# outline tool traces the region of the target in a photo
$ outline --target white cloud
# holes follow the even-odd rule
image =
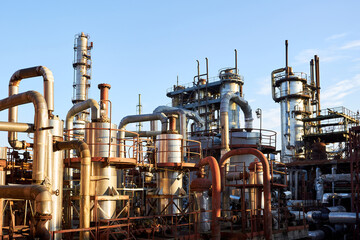
[[[325,39],[328,40],[333,40],[345,37],[347,34],[348,33],[343,33],[339,34],[335,34]]]
[[[270,83],[271,81],[269,77],[264,77],[260,82],[259,80],[260,84],[259,89],[258,88],[257,94],[262,95],[270,96],[271,94],[271,83]]]
[[[359,48],[360,46],[360,40],[355,40],[350,42],[349,42],[344,45],[341,47],[339,48],[342,50],[346,50],[350,49]]]
[[[358,74],[353,77],[354,78],[343,80],[328,88],[323,90],[321,96],[321,100],[325,102],[325,104],[323,105],[331,104],[333,107],[334,103],[342,103],[342,99],[351,94],[360,90],[360,74]]]
[[[333,49],[321,49],[323,50],[317,49],[306,49],[302,51],[297,55],[295,57],[295,64],[302,64],[309,63],[312,58],[313,60],[314,56],[314,55],[318,55],[320,57],[320,61],[323,62],[330,62],[337,61],[337,60],[345,58],[346,56],[339,54]]]

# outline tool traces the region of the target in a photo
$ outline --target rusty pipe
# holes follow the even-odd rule
[[[108,104],[109,106],[108,98],[109,100],[108,94],[109,90],[111,87],[111,85],[110,84],[102,83],[103,84],[99,84],[98,87],[100,90],[100,100],[104,110],[104,116],[107,117],[108,117]]]
[[[42,183],[45,178],[46,155],[47,149],[47,133],[49,125],[48,109],[44,98],[39,92],[33,91],[29,91],[22,93],[10,96],[10,97],[0,100],[0,111],[20,105],[32,102],[34,106],[35,110],[34,124],[35,126],[34,141],[34,156],[32,177],[34,182],[38,183]],[[28,145],[24,140],[20,145]]]
[[[221,208],[220,204],[221,200],[221,178],[220,169],[217,160],[213,157],[209,156],[200,160],[200,162],[196,165],[199,169],[200,168],[206,165],[209,165],[211,170],[212,180],[212,234],[212,239],[217,240],[219,240],[221,236],[220,227],[218,220],[221,216]]]
[[[44,95],[46,102],[49,116],[51,116],[54,109],[54,80],[52,72],[46,67],[42,66],[33,67],[24,69],[17,70],[11,77],[9,84],[9,96],[14,95],[19,93],[19,85],[22,79],[30,78],[39,76],[43,76],[44,86]],[[24,146],[24,142],[18,141],[16,132],[8,132],[9,143],[13,148],[18,149],[23,149],[27,146]],[[9,122],[18,122],[18,109],[16,106],[9,109]]]
[[[263,168],[263,178],[264,200],[264,234],[266,240],[270,240],[272,236],[272,224],[271,201],[271,191],[270,180],[271,180],[269,163],[263,153],[256,149],[248,148],[241,149],[235,149],[228,152],[220,158],[221,179],[222,191],[225,187],[225,166],[230,158],[230,157],[240,155],[245,155],[249,154],[253,155],[259,159],[262,164]]]
[[[90,228],[90,192],[91,156],[90,151],[88,145],[84,141],[78,140],[73,140],[75,141],[55,142],[53,147],[54,151],[75,149],[79,152],[81,160],[80,185],[80,228]],[[83,230],[80,234],[80,239],[90,239],[89,232],[83,232]]]

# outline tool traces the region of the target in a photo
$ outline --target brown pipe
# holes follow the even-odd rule
[[[316,85],[316,91],[317,107],[317,117],[318,115],[319,117],[321,108],[320,103],[320,77],[319,62],[319,58],[316,54],[314,57],[315,61],[315,69]]]
[[[33,237],[36,237],[40,239],[50,239],[49,231],[45,227],[45,223],[48,222],[40,217],[51,216],[51,208],[52,202],[50,193],[46,187],[41,185],[7,185],[5,186],[0,186],[0,198],[20,199],[27,200],[31,200],[35,201],[35,208],[36,216],[39,217],[33,225],[35,229]],[[1,219],[3,214],[0,214]],[[45,218],[48,219],[48,217]]]
[[[220,169],[217,161],[214,157],[208,156],[208,157],[201,159],[199,163],[197,165],[198,169],[206,165],[209,165],[211,170],[212,180],[212,228],[211,226],[212,232],[212,239],[217,240],[221,238],[220,226],[218,220],[219,217],[221,217],[221,208],[220,204],[221,200],[221,180]]]
[[[104,106],[103,108],[105,111],[104,116],[107,117],[108,117],[108,108],[109,102],[108,104],[109,99],[108,94],[109,90],[111,87],[111,85],[109,84],[101,83],[103,84],[99,84],[98,87],[100,90],[100,101],[102,106]]]
[[[47,130],[49,126],[48,108],[46,102],[44,98],[39,92],[33,91],[29,91],[22,93],[10,96],[10,97],[0,100],[0,111],[4,110],[9,108],[10,113],[10,109],[16,106],[32,102],[35,108],[35,116],[34,123],[35,127],[34,140],[34,156],[32,177],[34,182],[39,184],[43,182],[45,178],[45,169],[47,146]],[[28,144],[24,141],[19,143],[23,146],[27,146]],[[9,139],[10,145],[17,145]]]
[[[258,158],[262,164],[263,168],[263,178],[264,200],[264,234],[266,240],[270,240],[272,237],[272,224],[271,201],[271,191],[270,180],[271,180],[269,163],[263,153],[256,149],[248,148],[241,149],[235,149],[228,152],[222,157],[220,161],[221,177],[222,191],[225,187],[225,166],[229,159],[233,156],[251,154]]]
[[[90,228],[90,182],[91,156],[90,151],[88,145],[84,141],[78,140],[73,141],[59,142],[55,142],[53,147],[54,151],[65,150],[69,150],[76,149],[80,153],[81,163],[80,186],[80,228]],[[80,239],[90,239],[89,232],[80,231]]]
[[[44,66],[36,66],[38,67],[33,67],[19,70],[14,73],[10,79],[9,86],[9,96],[16,94],[18,94],[19,90],[19,85],[22,79],[31,78],[39,76],[43,76],[44,86],[44,95],[46,102],[49,116],[52,116],[52,112],[54,109],[54,80],[52,72],[48,68]],[[13,148],[18,149],[23,149],[27,147],[22,142],[17,140],[17,132],[8,132],[9,143]],[[9,109],[9,113],[8,122],[17,122],[18,118],[18,110],[16,106]]]

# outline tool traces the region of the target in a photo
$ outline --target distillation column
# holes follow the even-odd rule
[[[282,142],[281,157],[282,161],[287,163],[304,158],[304,148],[302,138],[304,134],[304,127],[302,119],[311,115],[312,109],[310,101],[311,93],[311,89],[309,85],[307,85],[307,75],[304,73],[294,73],[291,67],[288,67],[288,44],[286,39],[286,67],[275,70],[272,73],[272,96],[275,102],[279,102],[281,109],[281,136]]]
[[[89,146],[92,158],[91,169],[91,176],[93,177],[90,188],[90,195],[99,197],[100,196],[113,196],[118,194],[116,190],[117,184],[117,174],[115,166],[108,165],[104,165],[104,163],[96,160],[103,158],[113,158],[117,157],[117,147],[116,143],[117,139],[117,125],[111,123],[107,115],[109,111],[108,106],[108,95],[107,91],[111,88],[109,84],[99,84],[99,88],[101,91],[101,110],[102,112],[100,120],[96,122],[95,121],[86,124],[85,137],[86,142]],[[97,219],[110,219],[115,217],[116,207],[116,200],[111,200],[109,197],[109,200],[100,200],[94,209],[98,208],[97,215]]]
[[[88,90],[90,86],[91,74],[91,50],[93,47],[93,43],[89,43],[88,41],[90,37],[82,32],[81,34],[76,35],[75,39],[74,48],[74,61],[73,65],[74,69],[73,97],[72,101],[74,105],[75,104],[84,101],[88,99]],[[74,129],[82,129],[88,121],[89,111],[82,111],[81,113],[77,114],[74,120]],[[80,130],[76,130],[74,134],[84,135],[84,131]]]

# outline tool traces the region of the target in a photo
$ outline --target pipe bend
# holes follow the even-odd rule
[[[151,114],[133,115],[129,115],[125,117],[121,120],[119,124],[118,129],[124,129],[127,124],[137,122],[151,121],[156,120],[160,120],[162,123],[162,130],[165,131],[166,131],[167,119],[166,115],[163,113],[155,113]]]
[[[248,102],[237,94],[233,92],[227,92],[222,98],[220,106],[220,113],[227,113],[228,111],[229,106],[230,102],[231,101],[235,102],[242,110],[244,114],[245,124],[245,128],[247,131],[251,131],[253,127],[253,123],[252,110]],[[221,124],[225,124],[227,123],[223,123]]]
[[[277,69],[271,72],[271,85],[272,93],[272,97],[275,102],[278,102],[279,100],[280,99],[276,97],[275,92],[275,74],[286,71],[286,68],[280,68],[278,69]]]
[[[89,108],[91,108],[91,120],[95,120],[100,118],[100,107],[97,101],[93,99],[88,99],[86,100],[78,103],[72,106],[68,112],[66,118],[66,128],[70,127],[69,126],[69,123],[72,123],[74,118],[76,114]]]
[[[222,189],[223,191],[225,188],[225,164],[229,161],[230,157],[240,155],[251,154],[258,158],[262,164],[263,170],[263,178],[264,200],[264,231],[265,239],[270,240],[272,237],[272,224],[271,201],[271,189],[270,180],[271,180],[269,163],[263,153],[256,149],[250,148],[244,148],[240,149],[235,149],[228,152],[224,154],[220,160],[221,179]]]

